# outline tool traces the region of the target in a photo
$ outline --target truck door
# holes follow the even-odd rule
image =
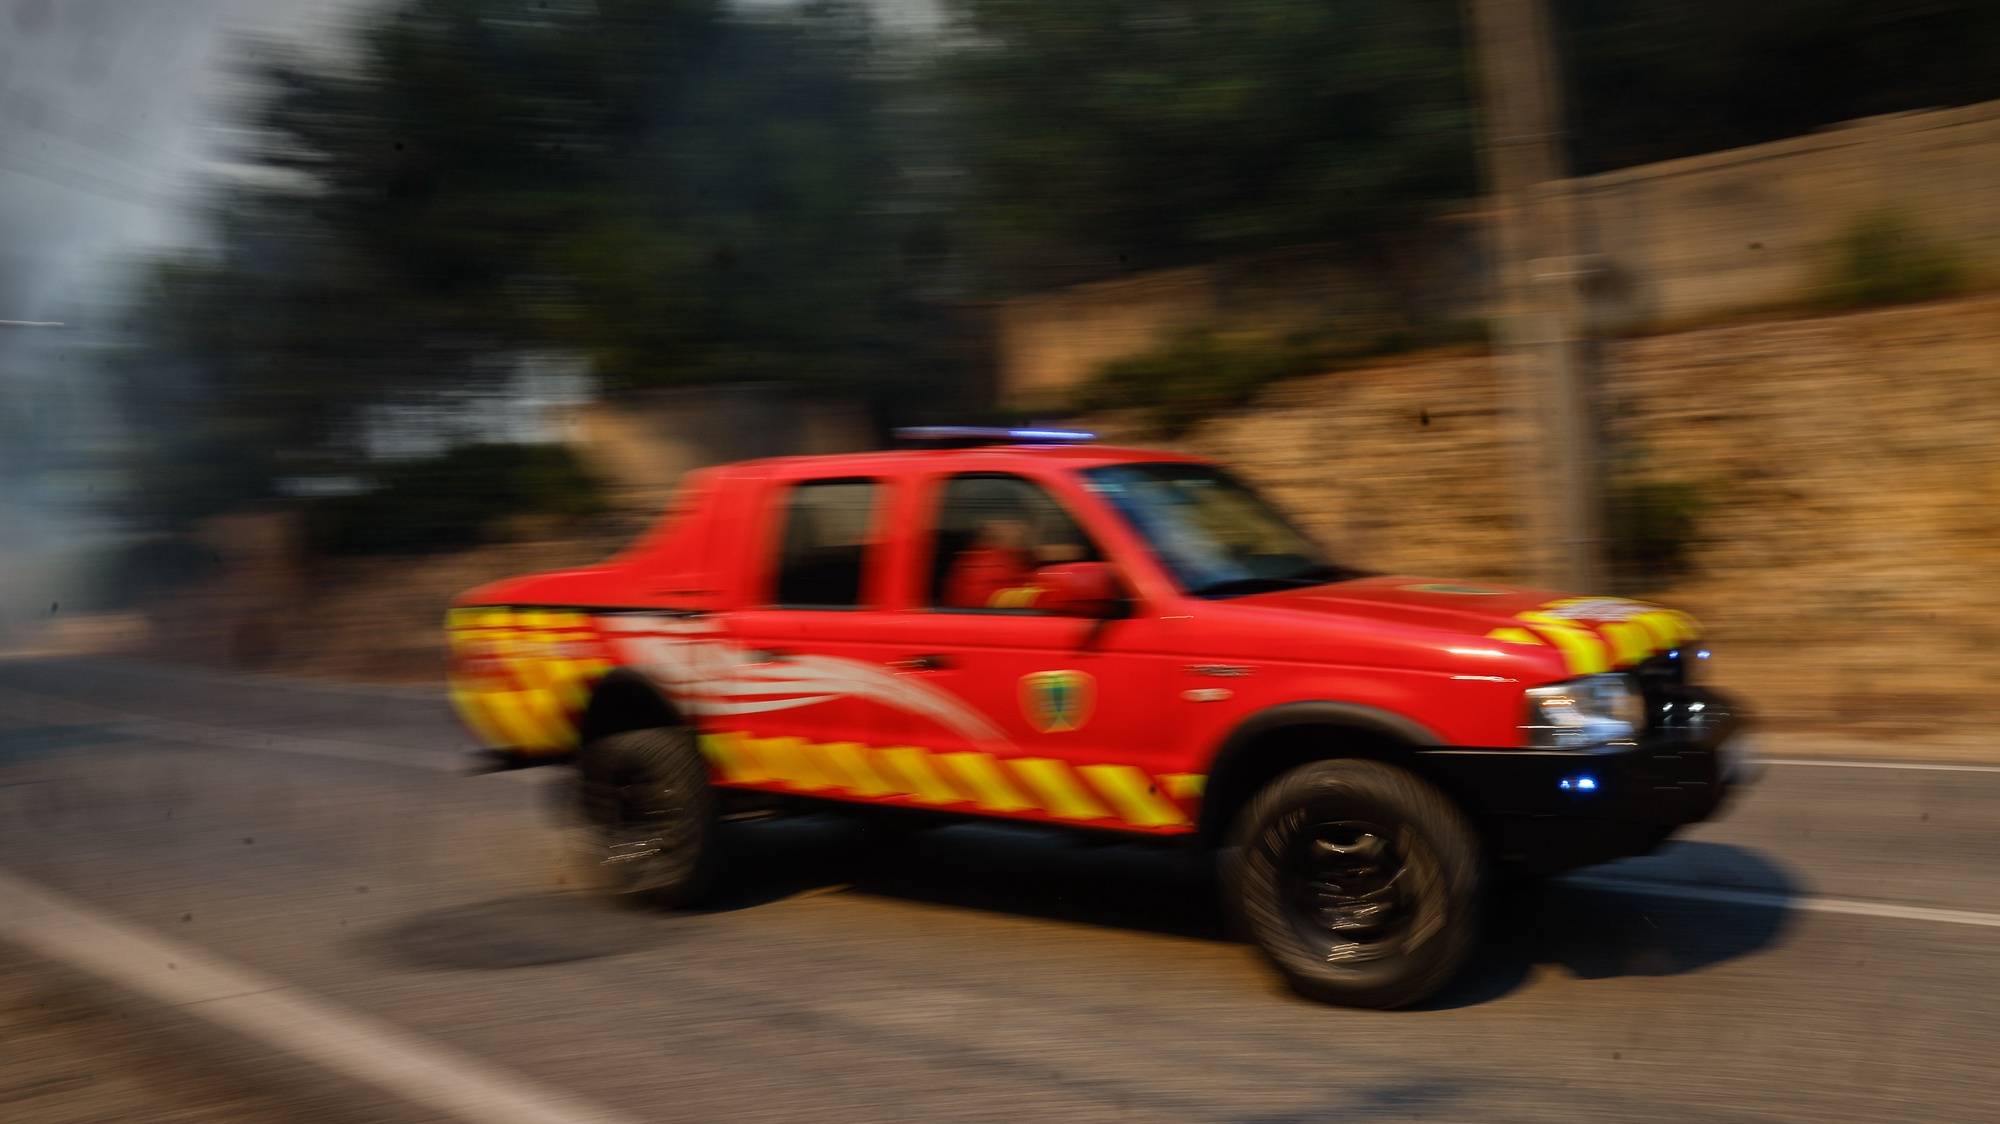
[[[705,741],[719,781],[821,796],[845,796],[838,762],[864,746],[882,741],[885,686],[894,687],[894,678],[881,667],[887,655],[878,635],[888,484],[878,478],[845,477],[780,480],[749,539],[751,577],[745,605],[724,615],[729,654],[703,701]]]
[[[902,741],[932,759],[939,786],[932,803],[949,804],[954,796],[978,811],[1031,819],[1157,831],[1185,830],[1186,809],[1162,784],[1165,659],[1159,652],[1159,625],[1143,613],[1108,621],[1056,615],[1036,606],[1035,570],[1048,565],[1116,561],[1098,547],[1101,539],[1041,482],[1010,472],[963,472],[931,477],[905,545],[911,551],[904,610],[885,619],[882,637],[890,641],[890,665],[907,681],[914,702],[894,714]]]

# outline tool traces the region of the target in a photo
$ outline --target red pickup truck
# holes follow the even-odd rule
[[[1312,997],[1354,1005],[1406,1005],[1441,987],[1468,954],[1482,882],[1497,871],[1546,872],[1651,850],[1679,826],[1710,816],[1742,774],[1742,716],[1726,697],[1695,682],[1706,653],[1689,616],[1637,601],[1358,572],[1338,564],[1237,477],[1198,457],[1072,442],[1057,432],[1015,432],[990,445],[955,430],[929,448],[745,462],[691,473],[659,526],[627,552],[601,565],[503,580],[465,593],[449,613],[452,699],[475,736],[513,762],[573,761],[583,810],[617,883],[673,905],[694,900],[725,860],[716,821],[737,805],[782,809],[871,808],[1077,829],[1216,849],[1234,914],[1293,987]]]

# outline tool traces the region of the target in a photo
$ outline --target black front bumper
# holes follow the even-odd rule
[[[1636,743],[1615,743],[1587,751],[1439,748],[1419,753],[1419,768],[1471,813],[1486,837],[1490,855],[1502,865],[1542,872],[1552,872],[1652,850],[1678,827],[1710,818],[1750,776],[1744,745],[1747,718],[1733,701],[1719,691],[1677,686],[1648,699],[1655,722]]]

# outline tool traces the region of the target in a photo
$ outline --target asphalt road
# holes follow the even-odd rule
[[[0,662],[0,868],[127,924],[284,983],[333,1007],[634,1120],[966,1121],[1653,1120],[1992,1120],[2000,1039],[2000,772],[1778,766],[1726,816],[1653,857],[1602,868],[1497,906],[1484,953],[1459,983],[1422,1009],[1384,1014],[1317,1007],[1282,992],[1249,949],[1224,941],[1208,873],[1184,855],[961,827],[886,846],[841,823],[804,820],[744,827],[729,892],[714,909],[679,914],[606,907],[577,889],[588,876],[547,805],[553,770],[465,776],[464,739],[428,692],[323,687],[106,664]]]

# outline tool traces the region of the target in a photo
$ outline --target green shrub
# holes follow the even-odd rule
[[[1156,350],[1105,364],[1079,390],[1076,406],[1083,412],[1112,409],[1140,409],[1168,436],[1178,436],[1208,414],[1248,403],[1270,381],[1319,371],[1335,356],[1332,349],[1309,340],[1225,336],[1208,330],[1189,333]]]
[[[1850,308],[1920,301],[1951,295],[1963,289],[1965,273],[1955,253],[1923,235],[1915,226],[1894,212],[1876,212],[1855,220],[1836,242],[1833,269],[1825,287],[1826,301],[1835,308]]]
[[[1304,331],[1283,335],[1221,332],[1210,327],[1189,331],[1150,351],[1102,364],[1074,394],[1069,406],[1075,412],[1137,409],[1166,436],[1177,437],[1209,415],[1247,404],[1267,385],[1278,380],[1324,372],[1341,364],[1424,347],[1485,342],[1488,324],[1478,319],[1413,323],[1396,315],[1360,318],[1338,330]]]
[[[1606,559],[1620,584],[1636,588],[1651,588],[1692,571],[1692,553],[1700,538],[1700,525],[1708,504],[1700,486],[1683,481],[1626,480],[1612,483],[1606,493]]]
[[[322,554],[414,553],[459,548],[488,538],[495,523],[509,516],[540,515],[576,519],[606,511],[604,484],[564,445],[477,444],[458,447],[440,456],[392,463],[375,474],[373,489],[365,492],[315,501],[307,510],[306,529],[310,547]]]

